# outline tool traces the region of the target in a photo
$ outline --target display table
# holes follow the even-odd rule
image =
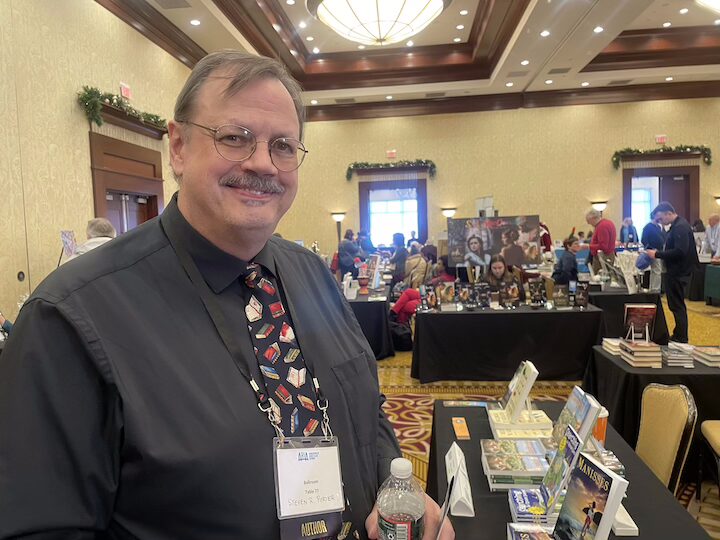
[[[707,265],[705,276],[705,284],[704,293],[707,304],[720,305],[720,265]]]
[[[390,328],[388,314],[389,308],[387,299],[390,292],[389,287],[386,287],[385,291],[381,293],[371,291],[372,295],[358,295],[357,299],[349,301],[351,307],[359,324],[373,351],[377,360],[395,355]],[[386,300],[382,301],[369,301],[369,296],[385,296]]]
[[[422,383],[445,380],[509,381],[522,360],[531,360],[539,371],[539,378],[546,380],[580,380],[584,375],[593,345],[598,343],[602,311],[591,305],[584,310],[574,309],[565,311],[551,310],[534,310],[525,305],[517,309],[496,311],[488,308],[474,311],[418,313],[416,317],[412,366],[411,375]]]
[[[705,300],[704,287],[706,268],[710,264],[706,262],[702,262],[692,271],[691,278],[686,294],[686,299],[693,301],[701,301]]]
[[[657,306],[657,314],[652,338],[655,343],[666,345],[670,337],[661,300],[660,294],[656,292],[629,294],[627,289],[613,289],[604,291],[594,291],[589,293],[589,302],[599,308],[603,309],[603,321],[601,331],[603,337],[617,338],[624,337],[624,307],[626,303],[642,303],[653,304]]]
[[[583,384],[584,389],[595,396],[608,410],[610,423],[631,446],[635,447],[639,430],[642,392],[649,383],[657,383],[668,385],[682,384],[688,387],[694,398],[698,411],[696,438],[699,433],[699,426],[703,420],[720,418],[720,400],[717,395],[720,388],[720,369],[696,363],[694,368],[671,367],[653,368],[634,368],[621,359],[596,346],[593,352]],[[685,471],[694,469],[688,464]],[[691,449],[691,455],[697,454]]]
[[[441,504],[447,488],[444,457],[455,439],[450,420],[454,416],[465,416],[472,440],[457,442],[464,453],[471,486],[475,514],[473,518],[451,517],[457,539],[497,540],[506,538],[506,523],[511,520],[507,492],[490,493],[481,463],[480,438],[493,438],[485,409],[480,407],[445,408],[441,401],[436,401],[434,410],[428,474],[427,493]],[[629,482],[627,497],[623,503],[638,527],[640,539],[655,540],[664,539],[707,540],[709,536],[622,439],[612,427],[608,427],[607,445],[624,464]],[[563,404],[555,403],[538,403],[539,408],[544,409],[553,419],[558,416]],[[617,538],[611,533],[609,538]]]

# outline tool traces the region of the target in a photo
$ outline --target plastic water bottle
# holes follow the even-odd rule
[[[377,503],[379,514],[378,524],[380,540],[422,540],[424,529],[425,496],[420,484],[412,477],[412,465],[409,460],[402,458],[395,458],[391,464],[391,476],[383,483],[378,494]]]

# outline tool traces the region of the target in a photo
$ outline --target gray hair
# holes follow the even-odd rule
[[[230,82],[224,92],[224,97],[231,97],[254,81],[267,78],[275,78],[287,89],[294,103],[298,119],[300,131],[300,138],[302,138],[305,116],[305,110],[301,98],[301,88],[299,84],[279,61],[266,57],[253,55],[240,51],[227,49],[209,54],[196,64],[177,98],[174,113],[174,119],[178,122],[184,122],[189,121],[194,110],[198,94],[205,83],[216,71],[226,69],[230,74],[224,77]]]
[[[586,219],[600,219],[602,218],[602,214],[598,211],[594,209],[590,209],[586,214]]]
[[[89,221],[87,226],[86,233],[88,239],[99,237],[106,237],[115,238],[117,233],[110,221],[105,218],[99,217],[101,218],[95,218]]]

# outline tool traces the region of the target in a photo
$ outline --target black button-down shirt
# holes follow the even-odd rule
[[[279,538],[272,467],[272,426],[257,408],[254,393],[230,356],[164,232],[171,227],[195,261],[239,339],[249,365],[257,366],[244,312],[244,291],[238,279],[244,263],[213,246],[186,222],[173,199],[160,219],[156,219],[63,266],[40,285],[22,310],[0,360],[0,538],[67,539],[222,540]],[[310,358],[329,404],[329,416],[334,433],[339,437],[344,487],[352,505],[353,522],[364,535],[364,519],[371,510],[379,482],[388,475],[390,460],[400,454],[392,429],[382,413],[374,357],[350,309],[326,268],[314,254],[289,242],[272,237],[255,259],[276,274],[305,359]]]

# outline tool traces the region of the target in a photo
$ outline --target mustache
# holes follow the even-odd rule
[[[281,194],[285,192],[285,187],[273,179],[267,178],[254,174],[246,174],[244,175],[229,175],[221,178],[220,185],[236,187],[250,191],[256,191],[264,193],[272,193]]]

